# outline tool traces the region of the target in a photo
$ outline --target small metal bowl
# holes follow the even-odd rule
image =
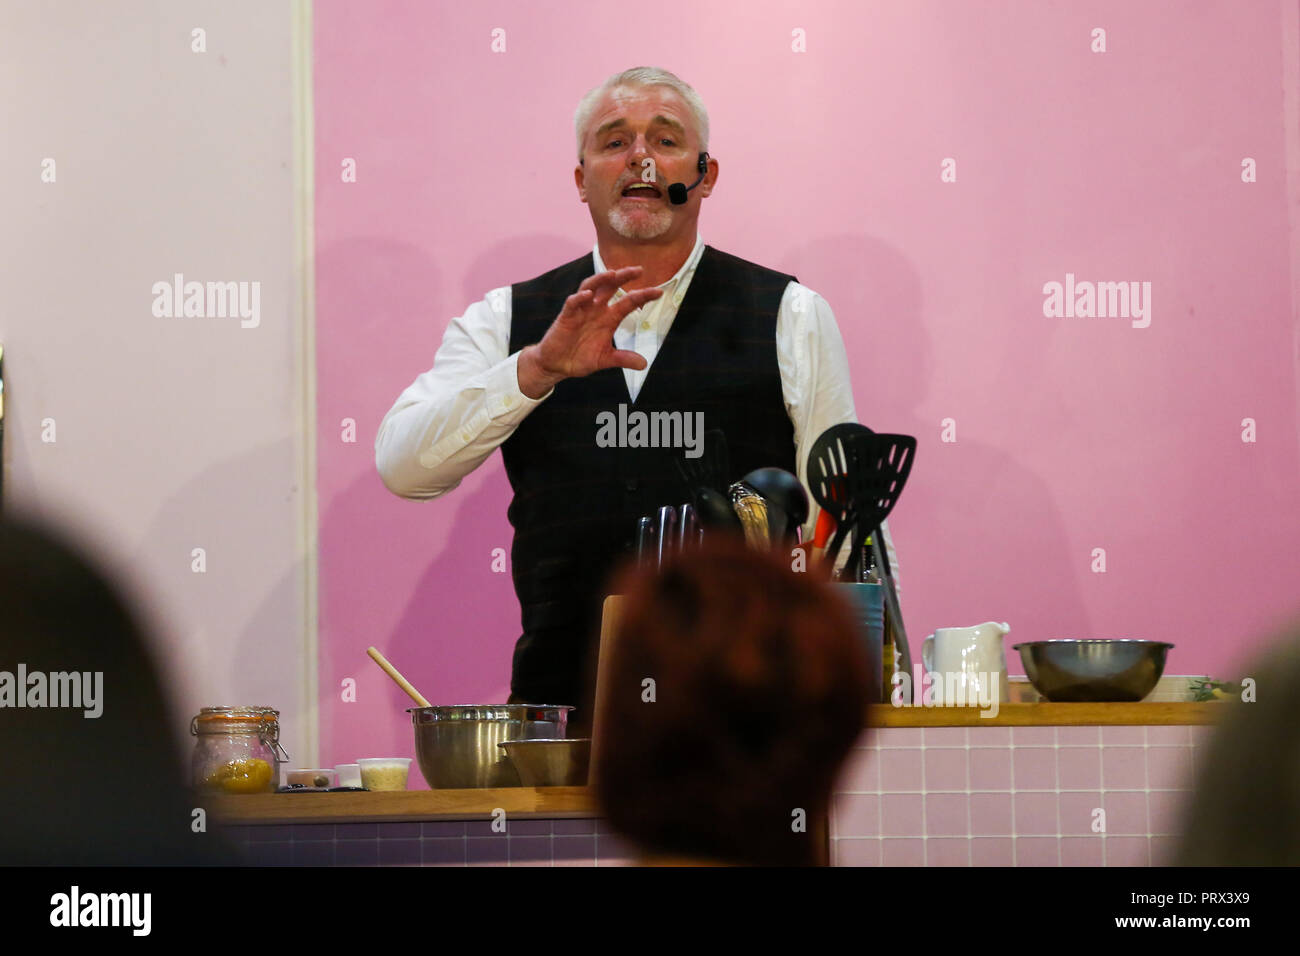
[[[1052,640],[1020,643],[1012,646],[1019,651],[1028,678],[1038,692],[1050,702],[1134,702],[1142,700],[1153,690],[1165,667],[1167,651],[1175,645],[1158,641],[1119,639],[1087,639],[1083,640]]]
[[[539,787],[550,786],[587,786],[591,747],[591,738],[572,738],[568,739],[523,739],[500,742],[497,746],[504,751],[515,768],[523,786]]]

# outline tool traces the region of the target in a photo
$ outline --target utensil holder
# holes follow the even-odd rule
[[[869,703],[881,703],[883,676],[884,594],[883,584],[868,582],[839,582],[834,585],[840,589],[853,611],[859,637],[867,657],[869,693]]]

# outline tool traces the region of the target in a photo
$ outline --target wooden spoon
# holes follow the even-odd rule
[[[432,706],[374,646],[367,648],[367,653],[393,680],[405,692],[422,707]]]

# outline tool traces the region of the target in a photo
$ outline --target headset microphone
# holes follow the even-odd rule
[[[669,200],[675,205],[686,204],[688,192],[698,186],[707,172],[707,166],[708,152],[700,152],[697,167],[700,176],[689,187],[679,183],[673,183],[668,188]]]

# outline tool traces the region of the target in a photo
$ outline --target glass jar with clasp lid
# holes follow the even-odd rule
[[[279,784],[281,759],[286,762],[290,759],[279,744],[278,711],[270,707],[254,706],[215,706],[203,708],[191,721],[190,732],[196,738],[191,767],[191,784],[198,791],[235,794],[274,792]]]

